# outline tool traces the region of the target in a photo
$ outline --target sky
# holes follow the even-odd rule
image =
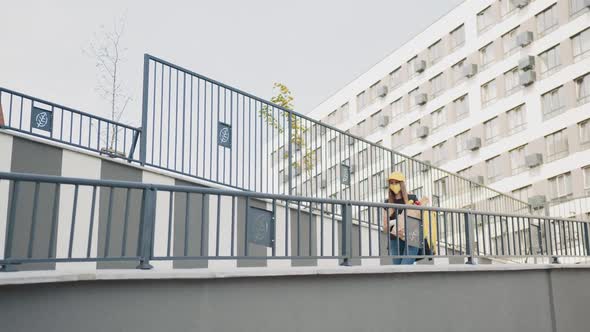
[[[361,1],[339,0],[309,0],[191,1],[113,0],[91,1],[70,0],[34,1],[27,0],[2,2],[0,65],[0,86],[87,112],[107,116],[108,104],[97,91],[98,79],[96,60],[84,53],[102,27],[109,31],[116,20],[124,16],[126,23],[122,44],[126,50],[121,72],[121,80],[132,99],[123,118],[123,122],[138,125],[141,111],[141,94],[144,53],[148,53],[266,99],[271,99],[273,82],[285,83],[293,92],[296,112],[306,113],[423,30],[464,0],[367,0]]]

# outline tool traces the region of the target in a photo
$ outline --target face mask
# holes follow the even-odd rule
[[[390,189],[394,194],[398,194],[401,190],[401,187],[399,183],[395,184],[390,184],[389,189],[390,187]]]

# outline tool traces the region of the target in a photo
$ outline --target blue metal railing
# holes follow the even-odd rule
[[[138,160],[139,156],[136,156],[138,141],[141,135],[141,130],[137,128],[58,104],[4,88],[0,87],[0,109],[3,113],[4,123],[1,127],[7,129],[46,139],[102,154],[125,159],[129,161]]]
[[[122,181],[98,180],[0,172],[0,185],[8,190],[6,232],[2,233],[4,248],[0,263],[7,271],[19,265],[65,262],[139,262],[138,268],[148,269],[151,261],[180,261],[289,259],[302,260],[337,259],[346,265],[359,258],[380,258],[384,264],[390,264],[393,258],[408,257],[404,255],[389,255],[389,232],[384,232],[386,209],[405,209],[404,224],[409,216],[417,214],[424,230],[417,236],[429,243],[430,251],[408,256],[418,258],[455,257],[472,262],[477,258],[504,258],[509,260],[530,257],[548,261],[563,257],[585,260],[590,254],[588,222],[569,219],[420,206],[389,204],[258,193],[238,190],[224,190],[201,187],[164,185]],[[399,222],[395,231],[409,239],[408,229],[400,230]],[[366,211],[354,217],[353,210]]]
[[[388,174],[394,170],[406,173],[408,189],[419,197],[428,196],[440,207],[465,208],[486,211],[505,211],[515,213],[529,213],[531,207],[526,203],[467,179],[373,143],[194,72],[153,56],[146,54],[144,60],[143,114],[142,161],[147,165],[235,188],[259,192],[382,202],[386,199],[387,191],[384,187]],[[231,133],[229,145],[219,144],[222,129]]]

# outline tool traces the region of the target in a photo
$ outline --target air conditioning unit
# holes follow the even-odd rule
[[[377,96],[380,97],[385,97],[387,95],[388,91],[387,86],[379,86],[377,89]]]
[[[519,60],[518,65],[519,69],[523,71],[527,71],[533,69],[535,64],[535,57],[533,56],[527,56]]]
[[[476,75],[478,71],[478,68],[476,64],[467,64],[463,66],[463,74],[465,77],[470,78]]]
[[[473,138],[469,138],[467,142],[467,149],[471,151],[474,151],[479,149],[480,147],[481,149],[482,143],[481,138],[477,137],[471,137]]]
[[[544,207],[546,200],[546,196],[542,195],[537,195],[528,198],[528,204],[530,204],[534,210],[539,209]]]
[[[327,181],[326,179],[322,179],[320,185],[321,189],[323,189],[327,188]]]
[[[473,176],[469,178],[469,180],[478,184],[483,185],[484,183],[484,177],[480,175],[476,175],[478,176]]]
[[[429,128],[426,126],[422,126],[418,128],[417,129],[417,136],[420,138],[426,138],[429,134]]]
[[[517,43],[520,47],[524,47],[532,43],[533,39],[533,33],[530,31],[524,31],[517,35]]]
[[[543,157],[541,153],[536,153],[528,155],[525,158],[525,163],[527,167],[532,168],[539,166],[543,163]]]
[[[423,163],[420,164],[420,171],[422,172],[426,172],[430,170],[431,168],[431,162],[428,160],[424,160]]]
[[[418,73],[421,73],[425,71],[426,69],[426,61],[424,60],[417,60],[416,63],[415,67],[415,71]]]
[[[376,123],[378,127],[386,127],[389,123],[389,116],[385,115],[381,115],[376,118]]]
[[[534,83],[536,79],[536,73],[533,71],[527,71],[522,73],[521,73],[519,77],[519,81],[520,85],[527,86],[528,86]]]
[[[426,104],[428,99],[427,94],[423,93],[422,93],[415,96],[415,100],[416,104],[421,105],[421,106]]]
[[[512,4],[516,7],[520,9],[525,7],[529,4],[529,0],[511,0]]]

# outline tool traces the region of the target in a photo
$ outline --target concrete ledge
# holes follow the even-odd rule
[[[36,284],[102,280],[137,280],[204,279],[248,278],[263,277],[282,277],[324,275],[360,275],[426,273],[471,272],[494,272],[581,269],[590,270],[590,265],[559,264],[553,265],[497,264],[495,265],[439,265],[387,266],[364,267],[360,266],[350,267],[304,267],[270,268],[194,269],[171,269],[137,270],[115,270],[79,271],[36,271],[8,272],[0,273],[0,286],[9,285]]]

